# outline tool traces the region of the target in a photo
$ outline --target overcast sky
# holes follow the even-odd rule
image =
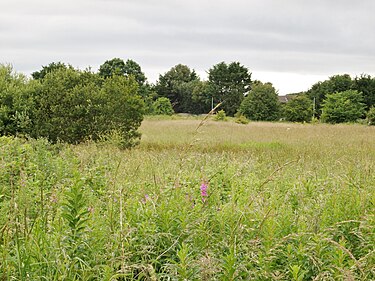
[[[28,74],[52,62],[61,61],[82,69],[91,66],[94,71],[105,61],[117,57],[126,60],[130,58],[139,63],[151,83],[177,63],[185,64],[196,70],[203,80],[207,78],[206,71],[216,63],[238,61],[250,69],[253,79],[272,82],[281,94],[306,90],[315,82],[327,79],[330,75],[348,73],[354,76],[363,73],[375,76],[375,0],[229,0],[191,0],[187,1],[153,0],[0,0],[0,63],[12,63],[15,70]]]

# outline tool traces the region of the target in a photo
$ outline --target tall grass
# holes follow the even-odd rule
[[[0,138],[0,280],[374,280],[375,208],[375,155],[374,128],[356,125],[317,125],[258,123],[240,125],[233,122],[207,122],[195,132],[200,120],[160,120],[150,119],[143,122],[141,129],[143,136],[139,147],[129,151],[122,151],[110,145],[89,143],[76,146],[58,145],[53,146],[42,140],[30,141],[5,137]],[[200,187],[203,182],[207,184],[207,197],[202,197]]]

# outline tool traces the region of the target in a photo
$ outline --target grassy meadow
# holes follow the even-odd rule
[[[184,117],[186,118],[149,118],[143,121],[141,128],[142,138],[139,146],[134,149],[122,151],[109,143],[86,143],[74,146],[62,144],[52,145],[43,140],[28,140],[6,137],[0,137],[0,280],[375,280],[375,128],[361,125],[298,124],[253,122],[245,125]]]

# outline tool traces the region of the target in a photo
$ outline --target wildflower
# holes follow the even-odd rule
[[[50,197],[51,204],[52,203],[57,203],[58,201],[56,194],[52,194]]]
[[[144,198],[141,199],[143,200],[141,200],[143,204],[147,204],[145,203],[150,200],[150,198],[148,194],[146,194],[145,193]]]
[[[208,191],[207,193],[208,186],[206,182],[202,182],[201,186],[200,187],[201,195],[203,203],[204,202],[205,202],[208,196]]]

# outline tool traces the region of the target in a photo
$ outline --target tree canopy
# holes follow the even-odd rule
[[[329,79],[322,82],[317,82],[307,91],[307,95],[311,100],[315,100],[315,108],[316,112],[315,113],[317,117],[321,115],[322,104],[325,99],[327,94],[335,93],[337,92],[341,92],[352,89],[353,83],[352,78],[347,73],[342,75],[336,75],[329,77]]]
[[[353,89],[357,90],[357,91],[362,93],[364,104],[365,102],[366,108],[368,110],[373,106],[375,106],[375,78],[373,78],[369,75],[363,74],[359,77],[356,77],[353,82]]]
[[[331,123],[354,122],[358,119],[364,117],[365,111],[365,105],[363,102],[363,98],[362,94],[355,90],[348,90],[346,91],[333,93],[327,95],[325,100],[323,103],[321,119],[325,122]]]
[[[67,66],[65,63],[59,62],[52,62],[46,66],[42,66],[42,69],[38,71],[36,71],[31,74],[33,78],[37,80],[42,79],[49,73],[55,71],[59,69],[68,69],[68,68],[72,69],[74,68],[70,65]]]
[[[159,97],[164,97],[168,98],[171,102],[175,112],[179,113],[184,112],[189,112],[190,105],[192,96],[192,83],[199,81],[197,74],[186,65],[178,64],[170,69],[170,70],[163,75],[160,75],[155,87],[155,89]]]
[[[253,82],[252,88],[248,95],[244,98],[239,108],[239,112],[251,120],[260,121],[274,121],[279,119],[280,115],[280,105],[278,100],[277,93],[275,89],[271,83],[263,83],[259,81]]]
[[[139,64],[133,60],[129,59],[125,62],[122,59],[118,58],[113,58],[113,59],[105,61],[99,68],[99,75],[105,78],[111,77],[115,75],[126,76],[126,77],[133,76],[138,84],[141,86],[146,82],[146,77],[141,68]]]
[[[227,115],[232,116],[237,112],[241,103],[244,98],[245,94],[249,92],[251,84],[251,74],[247,68],[238,62],[233,62],[227,65],[224,61],[213,66],[208,72],[208,91],[213,100],[214,104],[217,104],[222,101],[223,103],[221,108],[225,111]]]
[[[283,117],[284,117],[286,121],[295,122],[308,122],[312,120],[313,112],[313,104],[311,100],[305,95],[299,95],[295,97],[294,97],[283,106]]]
[[[70,143],[77,143],[87,139],[97,140],[103,136],[115,132],[121,137],[121,147],[131,147],[136,143],[140,136],[137,130],[143,118],[144,108],[143,100],[138,94],[138,84],[133,77],[115,76],[105,79],[93,72],[77,70],[71,67],[51,67],[35,80],[28,80],[25,76],[14,73],[11,67],[0,65],[0,134],[8,135],[26,134],[34,138],[44,137],[53,142],[62,141]]]

